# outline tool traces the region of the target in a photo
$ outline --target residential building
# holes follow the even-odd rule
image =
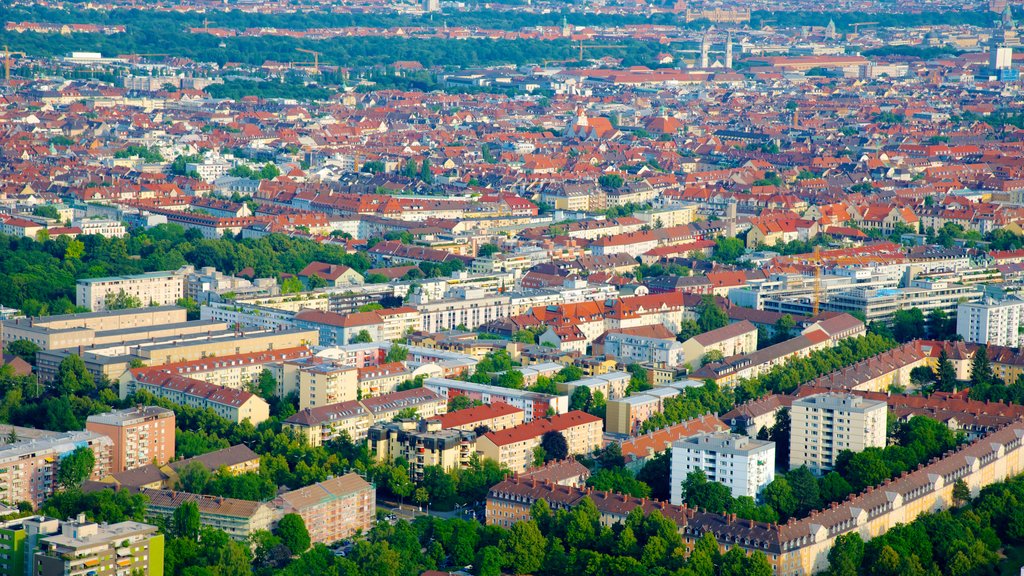
[[[460,394],[487,404],[497,401],[506,403],[524,411],[524,420],[528,422],[543,417],[549,413],[556,414],[563,414],[568,412],[568,403],[569,397],[565,395],[554,395],[473,383],[443,378],[427,378],[424,382],[423,386],[449,400]]]
[[[94,344],[98,338],[103,342],[111,339],[102,337],[104,333],[128,330],[138,330],[181,325],[187,323],[187,310],[176,306],[155,307],[28,318],[13,318],[0,322],[0,341],[5,349],[13,341],[26,340],[35,344],[45,351],[75,348]]]
[[[491,488],[487,496],[486,523],[505,527],[530,518],[530,508],[538,499],[544,499],[553,510],[569,510],[587,498],[597,507],[602,525],[609,526],[623,521],[632,510],[640,507],[646,515],[656,511],[676,523],[686,545],[691,546],[705,533],[715,533],[722,549],[737,545],[747,552],[759,551],[765,554],[775,575],[808,576],[825,571],[829,566],[828,555],[838,536],[857,532],[865,539],[878,536],[898,524],[908,524],[921,514],[947,509],[954,504],[952,492],[957,481],[964,481],[973,495],[984,487],[1020,474],[1024,469],[1024,445],[1019,441],[1024,434],[1024,421],[1017,421],[898,478],[853,495],[849,499],[801,519],[782,524],[737,521],[735,516],[705,512],[697,509],[614,493],[540,482],[513,476]],[[975,466],[965,466],[963,462],[975,462]]]
[[[725,432],[729,430],[728,426],[713,414],[705,414],[695,418],[638,436],[627,439],[621,442],[621,451],[628,468],[638,470],[650,459],[667,450],[671,450],[673,443],[681,439],[699,434]]]
[[[746,436],[723,432],[722,433],[702,434],[676,441],[672,446],[671,491],[671,503],[680,505],[683,501],[682,486],[690,472],[702,471],[709,481],[719,482],[729,488],[733,497],[749,496],[756,499],[762,489],[774,479],[775,459],[775,442],[752,439]]]
[[[776,424],[779,412],[783,409],[789,409],[794,399],[791,395],[771,394],[759,398],[750,400],[735,407],[721,416],[722,421],[729,425],[733,431],[744,434],[755,439],[763,430],[768,431]]]
[[[577,388],[584,387],[588,389],[592,397],[599,392],[607,400],[621,398],[625,396],[632,375],[627,372],[616,371],[598,375],[579,380],[556,383],[558,392],[571,397]]]
[[[97,576],[119,576],[125,574],[140,574],[144,576],[161,576],[164,569],[164,536],[156,526],[132,521],[101,525],[86,521],[83,513],[77,519],[58,523],[60,532],[40,537],[32,558],[32,571],[35,576],[64,576],[70,574],[93,574]]]
[[[175,455],[175,413],[171,410],[156,406],[140,406],[89,416],[86,422],[86,430],[107,436],[113,441],[110,471],[115,473],[152,463],[159,466],[172,460]]]
[[[569,456],[588,454],[602,447],[602,419],[578,410],[544,419],[537,419],[512,428],[488,433],[477,439],[477,449],[482,456],[496,461],[513,472],[523,472],[533,465],[535,449],[541,445],[542,438],[546,432],[559,432],[566,438]]]
[[[109,296],[115,296],[121,293],[138,299],[144,307],[154,304],[159,306],[172,305],[184,296],[184,280],[182,275],[176,272],[153,272],[136,275],[85,279],[78,280],[76,287],[76,304],[96,312],[106,310],[106,301]]]
[[[466,431],[474,431],[482,426],[491,431],[501,431],[524,423],[524,411],[503,402],[495,401],[488,405],[476,406],[457,411],[431,417],[430,419],[440,421],[442,429],[454,429]]]
[[[402,458],[408,462],[410,475],[414,481],[422,480],[425,467],[440,466],[446,471],[468,467],[472,456],[476,451],[477,437],[474,432],[455,429],[443,430],[438,420],[401,420],[396,422],[380,423],[372,425],[367,433],[367,444],[370,455],[379,461],[391,462],[398,458]]]
[[[257,473],[260,469],[260,456],[242,443],[192,457],[171,462],[167,467],[176,473],[194,463],[199,463],[212,473],[222,470],[229,474]]]
[[[186,377],[146,368],[138,368],[126,372],[121,383],[122,398],[134,390],[144,390],[156,396],[178,404],[203,409],[210,409],[222,417],[236,423],[248,420],[255,426],[269,418],[269,406],[265,400],[247,391],[223,387]]]
[[[363,276],[353,269],[347,266],[330,264],[321,262],[311,262],[297,274],[299,278],[307,289],[310,287],[310,279],[313,275],[319,277],[322,286],[325,282],[328,287],[338,287],[362,285],[364,281]]]
[[[169,520],[176,509],[186,502],[194,502],[199,509],[200,523],[204,526],[225,531],[230,538],[247,543],[256,531],[271,530],[282,514],[278,508],[271,503],[265,503],[218,496],[211,496],[178,491],[165,490],[142,489],[138,491],[147,498],[146,509],[146,518]]]
[[[113,442],[109,437],[90,431],[73,431],[23,440],[0,447],[0,500],[11,503],[28,502],[38,506],[58,489],[57,476],[61,460],[78,449],[88,448],[93,451],[95,462],[90,478],[99,480],[111,470]]]
[[[665,400],[676,396],[681,392],[677,389],[668,387],[656,387],[640,393],[635,393],[626,397],[608,400],[606,406],[606,432],[614,434],[632,435],[637,433],[644,422],[663,411]]]
[[[720,354],[722,358],[751,353],[757,351],[757,328],[751,323],[747,321],[741,321],[692,337],[682,344],[685,361],[695,368],[701,367],[707,354],[714,352]]]
[[[307,346],[296,347],[207,357],[195,360],[160,365],[152,369],[187,377],[219,386],[236,389],[248,389],[253,383],[258,382],[263,370],[268,370],[277,363],[306,358],[312,355],[312,350]]]
[[[420,418],[431,418],[447,412],[447,399],[425,388],[416,388],[375,397],[324,406],[312,407],[298,411],[283,422],[283,426],[292,430],[306,438],[310,446],[319,446],[344,434],[356,442],[364,440],[370,427],[377,422],[389,422],[403,410],[412,409]]]
[[[1024,300],[1014,298],[998,301],[986,298],[979,302],[960,302],[956,312],[957,333],[966,342],[1015,348],[1020,347],[1024,339],[1021,334],[1024,324]]]
[[[329,545],[359,533],[368,533],[376,521],[376,488],[356,473],[349,473],[282,494],[276,500],[286,513],[297,513],[302,517],[309,533],[312,544],[321,543]]]
[[[633,328],[625,328],[607,333],[594,342],[594,354],[607,356],[618,360],[624,364],[636,363],[667,367],[683,366],[685,356],[683,344],[677,341],[675,336],[662,325],[652,325]]]
[[[828,393],[809,396],[793,401],[790,414],[791,422],[791,443],[788,461],[791,469],[806,465],[812,472],[821,473],[832,469],[839,454],[845,450],[860,452],[869,447],[884,448],[886,441],[887,405],[884,400],[870,400],[858,395],[843,393]]]

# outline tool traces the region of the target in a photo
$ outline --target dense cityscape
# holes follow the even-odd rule
[[[1017,0],[753,0],[540,0],[383,2],[379,0],[9,0],[2,2],[0,123],[0,576],[812,576],[1008,576],[1024,572],[1024,10]]]

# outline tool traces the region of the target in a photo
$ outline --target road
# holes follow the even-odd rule
[[[417,517],[427,515],[427,510],[419,508],[416,504],[410,503],[405,503],[400,506],[399,502],[381,498],[377,498],[377,509],[394,514],[400,519],[411,521]],[[457,509],[453,511],[441,511],[430,509],[429,515],[439,518],[445,519],[458,518],[469,518],[462,509]]]

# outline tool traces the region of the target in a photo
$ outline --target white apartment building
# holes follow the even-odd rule
[[[230,171],[232,167],[231,163],[224,159],[219,157],[208,157],[199,163],[186,163],[186,171],[191,172],[196,172],[203,181],[211,182],[226,175]]]
[[[510,314],[510,298],[506,296],[484,296],[483,291],[474,289],[455,291],[461,293],[455,298],[414,305],[420,314],[422,329],[428,332],[437,332],[455,329],[459,326],[466,326],[470,331],[493,320],[506,317]]]
[[[637,362],[643,364],[652,364],[658,367],[667,367],[680,366],[685,363],[683,344],[674,339],[670,340],[666,339],[641,335],[616,332],[611,332],[606,335],[604,342],[604,351],[605,355],[614,357],[625,363]]]
[[[72,223],[72,225],[81,229],[83,235],[99,235],[111,238],[121,238],[127,236],[128,232],[123,224],[117,220],[101,219],[82,219]]]
[[[881,400],[870,400],[854,394],[829,393],[809,396],[794,401],[791,408],[791,443],[789,462],[791,469],[805,465],[813,472],[818,473],[831,470],[839,453],[844,450],[860,452],[869,447],[885,447],[886,441],[887,403]]]
[[[980,302],[963,302],[957,306],[957,333],[965,342],[1019,348],[1023,339],[1020,331],[1024,325],[1024,301],[1015,298],[999,301],[987,298]]]
[[[76,286],[76,304],[96,312],[106,310],[106,299],[108,295],[116,295],[122,292],[130,296],[137,297],[143,306],[148,306],[154,303],[159,306],[173,305],[184,296],[184,283],[183,276],[176,272],[151,272],[142,274],[78,280]]]
[[[743,435],[723,433],[702,434],[676,441],[672,446],[671,477],[671,504],[683,504],[682,485],[690,472],[702,470],[709,481],[719,482],[729,488],[734,499],[745,495],[756,499],[759,492],[774,479],[775,457],[775,442],[752,439]]]

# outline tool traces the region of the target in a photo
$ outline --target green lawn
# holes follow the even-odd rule
[[[1019,576],[1021,567],[1024,566],[1024,546],[1018,546],[1014,547],[1009,547],[1004,549],[1005,559],[1000,562],[999,567],[999,574],[1003,576]]]

